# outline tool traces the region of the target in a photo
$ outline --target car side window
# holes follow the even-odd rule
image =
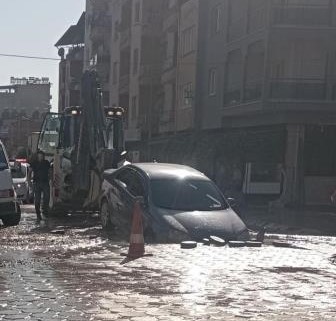
[[[137,197],[144,197],[145,195],[145,188],[143,183],[139,174],[132,170],[122,170],[115,178],[120,184],[124,186],[125,190],[127,190],[132,196]]]
[[[128,189],[129,192],[135,197],[144,197],[145,195],[145,189],[142,181],[140,176],[136,173],[132,173],[132,181]]]
[[[115,178],[117,182],[121,185],[122,185],[127,191],[131,183],[131,172],[128,170],[124,170],[117,174]]]

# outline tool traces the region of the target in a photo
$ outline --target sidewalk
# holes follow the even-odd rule
[[[248,207],[242,211],[244,215],[243,218],[248,227],[253,230],[257,230],[265,226],[267,233],[291,234],[312,235],[319,235],[336,236],[336,210],[334,213],[329,209],[317,209],[307,208],[302,210],[285,208],[269,210],[267,207]]]

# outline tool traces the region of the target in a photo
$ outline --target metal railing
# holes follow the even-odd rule
[[[318,79],[296,78],[278,78],[270,80],[270,95],[269,95],[271,99],[306,100],[327,100],[327,84],[325,79]]]
[[[228,91],[224,92],[224,104],[225,106],[237,104],[241,102],[241,92],[240,88],[235,89],[227,90]]]
[[[129,44],[131,36],[130,31],[130,29],[128,28],[126,29],[121,31],[120,34],[120,45],[123,46]]]
[[[160,125],[164,125],[175,122],[174,121],[174,110],[172,109],[168,110],[164,110],[160,111],[159,115],[159,119]]]
[[[247,81],[245,85],[244,92],[244,101],[247,102],[260,100],[262,97],[262,81],[260,80],[258,81]]]
[[[274,25],[281,25],[314,26],[331,26],[331,7],[328,5],[304,5],[286,4],[282,5],[280,4],[278,5],[274,5],[273,8],[272,21]]]

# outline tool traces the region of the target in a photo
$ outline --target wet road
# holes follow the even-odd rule
[[[336,239],[324,237],[306,237],[290,236],[285,238],[304,249],[275,248],[267,245],[259,249],[244,248],[239,249],[198,246],[195,250],[181,250],[178,245],[154,245],[146,247],[146,251],[154,255],[122,265],[120,253],[126,252],[127,246],[109,240],[102,232],[97,218],[82,216],[77,216],[66,219],[50,219],[46,224],[36,225],[31,207],[24,207],[23,219],[19,227],[0,229],[0,320],[131,320],[135,321],[186,320],[336,320],[336,266],[330,259],[335,252]]]

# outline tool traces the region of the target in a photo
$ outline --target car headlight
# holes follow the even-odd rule
[[[173,216],[169,215],[164,215],[164,219],[168,225],[168,232],[163,234],[167,235],[167,237],[169,242],[179,243],[183,241],[190,240],[190,237],[188,232],[181,223],[178,222]]]
[[[17,184],[16,187],[17,189],[21,188],[22,185],[21,184]]]

